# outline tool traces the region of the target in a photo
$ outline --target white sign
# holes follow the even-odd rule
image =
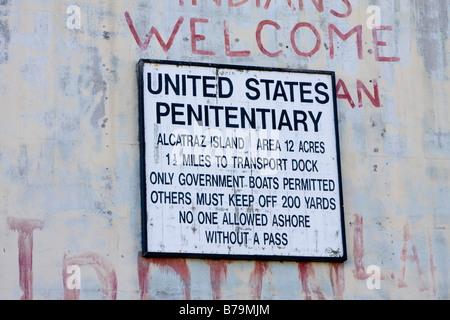
[[[159,256],[215,257],[237,259],[345,261],[346,255],[340,170],[334,73],[187,63],[143,60],[139,64],[141,163],[143,235],[143,252],[145,256]]]

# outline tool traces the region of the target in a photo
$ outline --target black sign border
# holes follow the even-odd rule
[[[340,145],[337,108],[336,79],[334,71],[310,70],[283,68],[277,68],[249,66],[207,63],[165,60],[142,59],[137,63],[139,123],[140,167],[141,228],[142,254],[143,258],[185,258],[198,259],[221,260],[271,261],[315,262],[345,262],[347,259],[347,252],[344,213],[343,191],[340,152]],[[328,257],[277,255],[259,255],[225,254],[203,253],[202,254],[181,252],[177,253],[148,252],[147,242],[147,189],[146,185],[145,140],[144,99],[144,85],[143,72],[145,64],[156,64],[201,67],[250,71],[260,71],[294,73],[317,74],[327,75],[331,76],[332,84],[333,102],[335,125],[336,147],[336,161],[338,173],[341,221],[341,233],[343,249],[343,254],[339,257]]]

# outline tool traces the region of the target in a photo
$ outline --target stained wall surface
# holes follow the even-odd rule
[[[448,299],[450,294],[449,277],[450,213],[449,14],[450,2],[446,0],[351,0],[331,1],[309,0],[138,0],[92,1],[0,0],[0,299],[407,299]],[[138,130],[138,89],[136,67],[139,58],[299,69],[336,71],[343,189],[348,260],[343,263],[325,263],[143,258],[141,252],[140,164]],[[78,271],[81,276],[80,289],[74,287],[73,276]]]

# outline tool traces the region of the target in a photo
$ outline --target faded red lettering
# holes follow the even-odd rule
[[[201,40],[202,41],[206,39],[205,35],[197,34],[195,24],[198,23],[209,23],[209,19],[195,18],[191,18],[190,22],[191,40],[192,51],[194,54],[207,55],[214,56],[216,53],[212,51],[201,50],[197,49],[197,40]]]
[[[372,29],[373,40],[374,50],[376,61],[385,62],[399,62],[401,58],[397,57],[384,57],[380,56],[379,47],[386,47],[387,43],[383,41],[379,41],[378,38],[378,31],[382,31],[384,30],[391,31],[393,27],[389,26],[377,26]]]
[[[19,285],[23,293],[21,300],[33,300],[33,270],[32,266],[33,258],[33,232],[36,228],[42,230],[44,223],[43,221],[35,219],[21,219],[9,217],[7,220],[10,230],[17,231],[19,235],[18,238],[18,253],[19,275]]]
[[[370,92],[362,81],[358,79],[356,86],[357,87],[358,103],[359,108],[363,108],[363,96],[362,92],[364,92],[367,97],[372,102],[373,106],[378,108],[381,107],[381,102],[379,92],[378,83],[376,79],[373,79],[372,81],[374,89],[374,93],[372,95]],[[347,100],[351,107],[354,108],[356,107],[355,103],[350,94],[346,84],[342,79],[339,79],[336,86],[336,98],[341,99]],[[343,91],[343,93],[340,92]]]
[[[139,287],[141,295],[142,300],[146,299],[150,299],[148,292],[148,282],[151,277],[150,272],[150,265],[152,264],[163,269],[163,271],[167,272],[171,270],[177,274],[180,278],[182,282],[184,287],[183,291],[184,299],[189,300],[191,299],[191,277],[190,270],[187,264],[185,259],[175,259],[153,258],[148,259],[142,257],[142,253],[138,253],[138,269]]]
[[[206,260],[205,262],[209,265],[210,269],[210,275],[211,287],[213,295],[213,300],[220,300],[222,297],[222,283],[226,280],[227,276],[227,265],[231,262],[227,261]]]
[[[353,272],[354,277],[358,280],[364,280],[368,279],[369,275],[365,271],[364,260],[363,262],[364,256],[363,223],[363,219],[362,215],[356,214],[354,224],[353,247],[353,253],[355,269]]]
[[[378,84],[376,79],[371,80],[373,81],[374,90],[374,94],[372,95],[361,80],[357,80],[357,90],[358,96],[359,108],[363,107],[362,91],[365,91],[364,92],[374,106],[378,108],[381,107],[380,97],[379,95]]]
[[[333,296],[334,298],[338,300],[342,300],[345,288],[344,264],[338,263],[330,263],[329,266],[329,277],[330,279]]]
[[[291,0],[287,0],[288,5],[294,12],[296,9]]]
[[[355,227],[354,231],[353,240],[353,253],[355,269],[353,272],[354,277],[358,280],[366,280],[371,276],[366,273],[364,262],[364,247],[363,216],[359,214],[355,214],[354,227]],[[385,280],[390,276],[391,279],[394,279],[395,277],[393,273],[381,273],[381,280]]]
[[[357,43],[358,55],[359,59],[363,59],[362,37],[362,25],[359,25],[354,28],[347,33],[345,34],[341,33],[339,29],[334,25],[333,24],[329,24],[328,33],[329,31],[330,49],[330,59],[334,59],[335,48],[334,45],[334,40],[333,33],[335,33],[344,41],[346,41],[352,34],[356,33],[357,35]]]
[[[271,0],[266,0],[266,2],[264,6],[264,10],[265,8],[266,10],[269,8],[271,1]],[[259,8],[260,6],[260,0],[256,0],[256,7]]]
[[[294,11],[296,10],[296,9],[293,3],[292,4],[292,0],[286,0],[287,3],[290,8]],[[272,0],[266,0],[266,2],[264,6],[264,10],[265,8],[266,10],[270,7],[271,1]],[[256,0],[256,7],[259,8],[260,6],[260,0]],[[302,0],[298,0],[300,1]]]
[[[282,29],[281,28],[279,24],[270,20],[263,20],[258,24],[256,32],[256,39],[258,47],[262,53],[270,57],[276,57],[282,54],[282,50],[273,53],[268,51],[264,46],[262,43],[261,34],[262,30],[266,24],[274,27],[278,30]]]
[[[434,257],[432,243],[432,238],[430,233],[428,231],[428,239],[430,252],[430,256],[429,261],[431,274],[432,282],[432,287],[433,295],[435,296],[437,295],[436,278],[435,276],[436,270],[437,269],[434,262]]]
[[[247,2],[249,1],[247,0],[242,0],[236,3],[235,4],[233,0],[228,0],[228,6],[231,7],[238,7],[246,3]]]
[[[225,42],[226,56],[235,57],[247,57],[252,53],[249,51],[231,51],[230,39],[229,26],[228,22],[225,19],[224,24],[224,32]]]
[[[305,300],[312,300],[312,294],[315,294],[319,300],[325,300],[325,298],[316,282],[315,272],[313,267],[311,263],[305,263],[301,262],[303,263],[298,263],[298,267],[299,277],[302,287],[302,291],[304,292],[305,296]],[[311,278],[313,281],[313,287],[311,290],[309,281],[310,282]]]
[[[128,12],[125,12],[125,17],[129,28],[135,40],[139,47],[142,51],[146,50],[148,46],[153,35],[154,34],[162,48],[166,53],[170,49],[173,43],[174,39],[180,28],[184,20],[185,19],[181,16],[178,20],[167,43],[165,43],[157,29],[153,25],[151,28],[145,41],[142,42],[136,31],[132,20]]]
[[[252,299],[260,300],[261,299],[263,278],[266,272],[271,272],[268,262],[256,261],[252,272],[250,275],[250,280],[249,280],[252,293]]]
[[[342,99],[347,100],[352,108],[355,108],[356,106],[351,96],[345,83],[342,79],[339,79],[336,86],[336,96],[338,99]],[[344,93],[340,93],[341,88],[342,89]]]
[[[216,4],[216,5],[220,7],[221,5],[221,0],[213,0]],[[197,5],[197,0],[192,0],[192,5]],[[180,6],[184,6],[184,0],[180,0]]]
[[[104,298],[116,300],[117,296],[117,277],[113,265],[108,260],[93,252],[87,252],[74,257],[68,257],[64,254],[62,275],[64,287],[64,300],[79,300],[80,289],[68,289],[66,281],[67,281],[67,268],[72,265],[76,265],[80,267],[88,266],[94,268],[102,287],[102,291]]]
[[[312,0],[312,2],[316,8],[318,12],[322,12],[324,11],[324,7],[323,0]],[[303,0],[299,0],[299,6],[301,11],[303,11],[304,7],[304,5]]]
[[[306,57],[310,57],[317,53],[320,48],[321,40],[320,34],[319,33],[315,27],[309,23],[305,22],[302,22],[295,25],[291,32],[291,43],[295,52],[300,56]],[[295,37],[296,33],[299,29],[304,27],[308,28],[312,31],[316,38],[316,42],[315,46],[311,51],[307,52],[303,52],[299,50],[296,44]]]
[[[426,285],[424,279],[424,275],[420,263],[417,249],[414,243],[411,244],[412,254],[410,257],[408,254],[408,244],[411,240],[410,232],[409,228],[409,224],[406,224],[404,228],[403,237],[403,246],[400,259],[402,262],[402,267],[399,278],[398,287],[401,288],[407,287],[405,280],[406,262],[409,258],[412,262],[416,264],[419,276],[421,283],[420,291],[424,291],[428,289]]]
[[[350,0],[342,0],[342,2],[346,5],[347,9],[348,10],[344,13],[343,14],[339,13],[332,9],[331,8],[330,13],[339,18],[344,18],[350,16],[352,12],[352,7],[349,1]]]

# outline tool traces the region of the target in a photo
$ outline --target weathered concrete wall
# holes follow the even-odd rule
[[[1,0],[0,8],[0,298],[5,299],[333,299],[448,299],[450,294],[449,265],[450,190],[449,35],[448,0],[366,0],[362,1],[278,0],[169,0],[91,1]],[[216,261],[174,259],[145,259],[141,257],[138,120],[136,62],[143,58],[273,67],[335,70],[338,81],[337,85],[348,260],[342,264],[319,263]],[[73,264],[81,269],[81,289],[71,289],[71,274],[66,269]]]

